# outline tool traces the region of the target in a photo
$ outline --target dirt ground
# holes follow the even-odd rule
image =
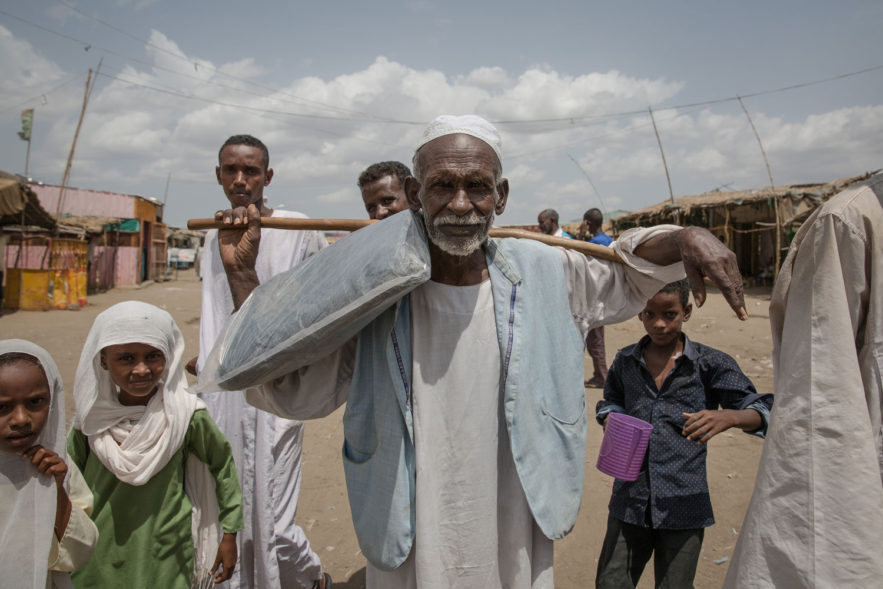
[[[342,408],[330,416],[307,424],[303,454],[304,470],[298,520],[338,587],[352,589],[364,587],[364,560],[353,532],[340,455],[342,440]],[[192,271],[181,271],[175,280],[147,285],[137,289],[117,289],[89,297],[87,306],[77,311],[17,312],[4,311],[0,319],[0,338],[26,338],[46,348],[57,362],[66,387],[68,421],[73,413],[70,393],[82,344],[96,315],[111,305],[129,299],[142,300],[164,308],[174,316],[185,337],[187,358],[197,353],[201,284]],[[729,563],[725,560],[731,555],[753,487],[763,441],[735,430],[719,435],[709,443],[708,476],[717,524],[707,530],[695,584],[700,589],[721,587]],[[721,349],[734,356],[760,392],[772,392],[771,342],[768,319],[769,292],[759,291],[748,294],[747,307],[751,317],[745,322],[738,321],[719,295],[713,294],[705,307],[696,310],[684,329],[693,339]],[[585,489],[579,519],[572,533],[555,545],[555,587],[579,589],[592,586],[605,525],[612,478],[594,469],[601,440],[601,428],[591,422],[589,427]],[[606,328],[607,355],[611,362],[616,350],[639,339],[644,332],[639,320],[635,319]],[[586,389],[588,407],[593,408],[601,394],[600,389]],[[653,587],[652,563],[645,572],[640,587]],[[587,357],[587,377],[591,375],[591,364]]]

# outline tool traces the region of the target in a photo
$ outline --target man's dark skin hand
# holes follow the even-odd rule
[[[735,254],[708,230],[698,227],[686,227],[681,230],[653,237],[636,248],[634,254],[657,265],[668,265],[682,260],[697,306],[701,307],[704,303],[707,295],[704,281],[706,277],[718,287],[727,302],[741,320],[746,320],[748,315],[745,305],[742,279]]]
[[[214,218],[230,229],[219,229],[218,240],[221,257],[230,287],[235,311],[239,309],[250,293],[260,284],[255,268],[261,236],[260,229],[260,211],[253,203],[245,207],[239,207],[217,211]],[[248,226],[243,232],[243,226]]]
[[[218,243],[230,287],[235,310],[238,310],[250,293],[260,284],[255,269],[260,240],[260,210],[253,204],[246,206],[223,210],[215,212],[215,220],[233,228],[230,229],[220,229],[218,233]],[[196,377],[198,357],[193,357],[185,366],[185,370]],[[243,232],[242,227],[247,224],[248,228]]]

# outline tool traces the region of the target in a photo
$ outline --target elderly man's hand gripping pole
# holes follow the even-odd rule
[[[686,227],[681,230],[656,236],[643,243],[635,249],[635,254],[646,260],[659,265],[668,265],[682,260],[697,306],[702,306],[706,299],[706,291],[703,279],[707,277],[720,289],[722,294],[741,320],[746,320],[748,316],[744,301],[742,279],[734,253],[709,231],[698,227]]]
[[[251,204],[247,207],[237,207],[233,209],[220,210],[215,213],[215,219],[230,229],[219,229],[218,236],[220,255],[228,280],[235,308],[237,311],[250,294],[260,283],[255,269],[261,236],[260,225],[260,212],[255,205]],[[242,230],[242,225],[247,225],[247,230]]]

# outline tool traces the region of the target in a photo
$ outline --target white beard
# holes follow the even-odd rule
[[[488,217],[483,218],[473,211],[470,215],[459,217],[455,215],[448,215],[437,217],[430,223],[424,215],[424,221],[430,241],[445,253],[455,256],[466,256],[477,250],[486,239],[489,231],[493,224],[495,216],[492,210]],[[461,238],[450,238],[439,229],[441,225],[482,225],[480,230],[471,237]]]

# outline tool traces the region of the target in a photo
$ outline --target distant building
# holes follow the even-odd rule
[[[84,231],[89,250],[89,284],[98,291],[115,286],[133,286],[148,280],[162,280],[167,264],[166,247],[166,226],[162,223],[163,205],[159,200],[135,195],[67,187],[59,210],[58,203],[60,186],[54,185],[31,183],[30,187],[37,195],[43,207],[58,217],[59,226],[81,227]]]
[[[739,266],[749,285],[772,285],[777,270],[776,264],[782,260],[796,231],[813,210],[829,198],[847,187],[870,177],[872,172],[863,175],[822,183],[784,185],[779,187],[727,192],[718,191],[678,198],[615,217],[612,222],[615,235],[631,227],[644,227],[661,224],[690,225],[707,228],[736,253]],[[780,235],[777,243],[777,227]]]
[[[3,304],[7,307],[29,309],[64,308],[73,305],[84,305],[86,294],[106,290],[115,286],[134,286],[148,280],[161,280],[165,275],[167,264],[166,226],[162,221],[163,204],[156,199],[126,194],[67,187],[59,208],[60,186],[29,182],[18,176],[0,172],[0,268],[6,291]]]

